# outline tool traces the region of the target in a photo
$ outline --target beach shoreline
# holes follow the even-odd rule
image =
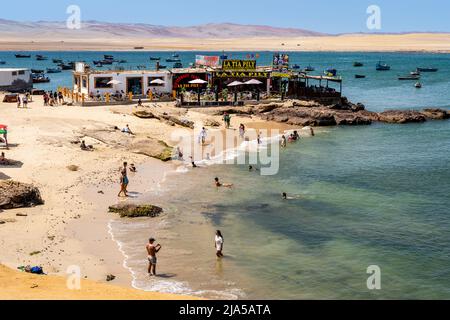
[[[28,38],[22,36],[0,38],[0,50],[5,51],[134,51],[138,52],[157,51],[224,51],[230,52],[239,51],[279,51],[282,47],[283,51],[322,52],[413,52],[450,53],[450,33],[412,33],[410,34],[350,34],[330,36],[285,38],[271,37],[235,38],[224,39],[168,38],[121,38],[93,39],[80,37],[75,39],[69,39],[55,35],[55,38],[42,38],[38,37]],[[136,47],[141,47],[144,49],[135,50]]]

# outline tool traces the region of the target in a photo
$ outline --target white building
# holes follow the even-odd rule
[[[73,76],[74,92],[87,95],[86,96],[99,94],[103,95],[107,93],[113,94],[117,92],[121,92],[125,94],[131,93],[135,96],[139,96],[146,95],[149,89],[154,93],[162,94],[164,93],[171,94],[172,90],[172,74],[168,71],[133,70],[122,71],[122,70],[113,71],[91,70],[83,63],[77,63]],[[164,81],[164,83],[159,84],[151,82],[157,79]]]
[[[16,92],[14,91],[32,90],[33,84],[31,77],[31,73],[30,69],[20,68],[0,68],[0,90],[5,91],[9,91]]]

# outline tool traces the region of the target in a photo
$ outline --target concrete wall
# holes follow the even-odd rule
[[[7,91],[15,91],[30,90],[33,86],[31,78],[31,71],[28,69],[19,69],[5,68],[0,70],[0,89]]]

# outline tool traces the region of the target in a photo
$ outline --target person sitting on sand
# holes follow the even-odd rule
[[[130,172],[135,173],[137,172],[137,170],[134,164],[130,164]]]
[[[194,160],[192,156],[190,156],[191,163],[193,168],[197,168],[199,166],[196,165]]]
[[[231,188],[233,187],[233,184],[223,184],[220,182],[218,177],[217,177],[213,180],[215,180],[215,186],[218,188],[222,187]]]
[[[127,162],[125,162],[123,163],[123,167],[121,170],[121,175],[120,179],[121,189],[118,195],[119,198],[123,192],[124,196],[125,194],[125,197],[128,197],[127,190],[127,186],[128,188],[129,181],[127,173],[127,166],[128,166]]]
[[[148,272],[150,276],[156,276],[156,271],[157,259],[156,254],[160,251],[162,247],[160,244],[154,245],[155,241],[157,241],[153,238],[150,238],[146,248],[148,255],[148,259],[149,263]]]
[[[84,140],[82,141],[80,146],[81,150],[86,151],[93,151],[93,149],[94,149],[92,145],[86,145],[85,141]]]
[[[134,135],[134,134],[129,127],[128,123],[125,128],[122,129],[122,132],[125,133],[126,133],[130,135]]]

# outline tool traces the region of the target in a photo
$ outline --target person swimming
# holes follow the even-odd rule
[[[284,192],[282,194],[282,199],[285,200],[297,200],[301,199],[301,196],[288,196],[288,194]]]
[[[218,177],[217,176],[214,180],[215,182],[215,186],[218,188],[222,187],[231,188],[233,187],[233,184],[224,184],[220,182]]]

